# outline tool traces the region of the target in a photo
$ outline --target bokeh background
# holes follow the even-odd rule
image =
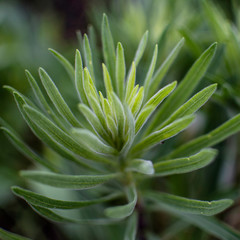
[[[44,67],[53,78],[70,105],[74,106],[76,102],[68,76],[64,69],[49,52],[47,48],[53,48],[65,56],[70,62],[74,62],[75,49],[80,47],[81,34],[86,33],[96,36],[94,54],[100,54],[101,42],[100,33],[101,21],[103,12],[107,13],[115,42],[120,41],[124,45],[127,67],[131,63],[139,41],[146,30],[149,30],[149,39],[146,51],[140,65],[137,78],[140,83],[149,64],[154,45],[158,42],[159,46],[158,66],[162,62],[181,37],[185,37],[185,46],[164,80],[164,84],[174,80],[180,81],[191,65],[211,43],[218,42],[218,48],[214,60],[201,84],[197,90],[214,82],[218,82],[218,90],[207,104],[202,108],[194,125],[177,139],[178,145],[183,142],[213,129],[231,117],[240,112],[240,4],[238,0],[219,0],[213,1],[191,0],[90,0],[15,0],[0,0],[0,116],[12,125],[27,143],[42,154],[54,157],[53,153],[46,150],[39,140],[35,138],[24,122],[10,93],[1,86],[10,85],[25,94],[31,97],[32,93],[23,70],[28,69],[37,78],[38,67]],[[10,189],[12,185],[27,185],[18,175],[18,170],[31,168],[32,163],[22,155],[13,147],[4,134],[0,131],[0,226],[7,230],[12,231],[37,240],[52,239],[56,240],[81,239],[81,230],[78,226],[54,224],[40,217],[29,208],[25,202],[13,196]],[[198,171],[181,176],[158,180],[157,184],[162,185],[173,193],[185,196],[203,199],[218,197],[229,197],[235,200],[235,205],[218,217],[236,229],[240,231],[240,166],[239,133],[215,147],[220,151],[216,161],[208,167]],[[170,217],[163,214],[162,218],[156,217],[155,236],[160,236],[165,231],[165,239],[214,239],[195,227],[181,229],[177,238],[167,233],[167,223],[173,221]],[[170,145],[163,150],[166,152],[175,145]],[[103,239],[92,235],[88,239]],[[159,153],[155,150],[152,157],[156,157]]]

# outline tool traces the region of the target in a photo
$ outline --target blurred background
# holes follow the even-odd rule
[[[101,21],[103,12],[107,14],[115,43],[120,40],[124,47],[127,66],[130,66],[140,39],[146,30],[150,30],[147,48],[138,68],[137,81],[141,82],[150,63],[154,45],[159,44],[158,66],[162,63],[172,49],[181,38],[185,37],[185,44],[173,66],[164,80],[164,84],[176,80],[180,81],[189,68],[205,49],[214,42],[218,42],[218,48],[213,62],[197,91],[214,82],[218,83],[218,89],[212,98],[201,110],[198,114],[197,123],[167,146],[164,150],[166,152],[186,141],[209,131],[213,129],[231,117],[240,112],[240,4],[238,0],[219,0],[213,1],[191,0],[88,0],[14,0],[0,0],[0,94],[1,98],[0,116],[16,129],[26,143],[44,155],[53,156],[34,136],[24,122],[18,110],[11,94],[1,86],[8,85],[31,97],[32,93],[23,70],[28,69],[37,79],[37,71],[40,66],[46,69],[52,77],[63,94],[69,105],[74,106],[77,100],[72,93],[73,87],[66,72],[63,68],[49,52],[47,48],[52,48],[58,51],[73,64],[75,49],[81,47],[82,33],[88,33],[94,40],[94,54],[101,55]],[[54,239],[58,240],[69,239],[84,239],[79,237],[81,230],[78,226],[69,226],[54,224],[40,217],[29,208],[24,201],[13,196],[10,189],[12,185],[27,185],[18,175],[18,170],[31,168],[32,163],[17,151],[10,143],[4,134],[0,131],[0,226],[5,229],[35,239]],[[184,175],[157,180],[156,185],[161,185],[170,192],[185,196],[203,199],[223,197],[229,197],[235,199],[235,205],[218,217],[240,232],[240,164],[239,137],[238,133],[215,147],[219,150],[219,155],[213,164],[201,170]],[[181,229],[177,238],[166,234],[164,239],[214,239],[193,226]],[[162,214],[162,218],[156,217],[157,224],[154,228],[156,236],[161,236],[162,232],[167,231],[167,223],[175,220]],[[100,238],[95,234],[85,239],[109,239]],[[157,148],[153,153],[153,160],[159,154]],[[97,74],[101,80],[100,65]]]

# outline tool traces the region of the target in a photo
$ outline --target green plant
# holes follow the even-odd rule
[[[209,99],[216,89],[216,84],[212,84],[191,97],[195,88],[207,70],[215,53],[216,43],[212,44],[198,59],[193,65],[179,85],[174,82],[158,90],[159,85],[182,47],[184,39],[180,40],[164,62],[155,71],[158,49],[158,45],[155,46],[151,63],[146,74],[143,86],[136,85],[136,70],[147,43],[147,32],[140,42],[131,66],[127,74],[122,43],[118,43],[116,51],[106,15],[104,15],[102,23],[102,34],[103,56],[105,62],[102,66],[105,91],[98,91],[95,85],[100,85],[94,69],[94,53],[87,35],[84,35],[83,50],[85,67],[83,67],[80,51],[76,50],[75,61],[75,68],[61,55],[54,50],[50,50],[64,66],[73,80],[80,102],[78,108],[81,114],[77,116],[68,106],[48,74],[40,67],[39,72],[40,78],[48,97],[43,92],[29,71],[25,72],[37,100],[37,104],[10,86],[4,86],[12,93],[20,111],[23,117],[37,137],[60,156],[63,161],[59,165],[52,159],[46,159],[38,154],[28,147],[8,124],[2,120],[1,128],[22,153],[44,167],[46,171],[29,170],[20,172],[20,175],[29,180],[57,188],[80,190],[91,188],[85,195],[89,200],[67,201],[52,198],[18,187],[12,187],[13,193],[24,199],[39,214],[53,221],[83,224],[117,225],[121,226],[121,222],[126,221],[124,238],[118,230],[117,239],[134,239],[146,236],[153,230],[150,224],[141,229],[141,221],[155,211],[164,210],[222,239],[239,239],[240,235],[229,227],[213,218],[205,217],[220,213],[231,205],[233,201],[229,199],[224,199],[213,201],[203,201],[181,197],[175,195],[154,190],[153,184],[155,177],[160,177],[190,172],[204,167],[212,162],[216,156],[217,150],[209,148],[240,130],[240,115],[237,115],[209,133],[193,140],[154,160],[149,159],[150,151],[155,146],[162,147],[168,144],[158,145],[173,137],[187,128],[195,119],[195,112]],[[97,204],[94,214],[89,210],[87,214],[88,218],[70,218],[63,212],[59,213],[56,209],[76,209]],[[110,239],[109,236],[115,236],[116,232],[103,236],[94,236],[99,239]],[[0,235],[11,238],[11,234],[1,230]],[[73,162],[74,166],[70,165],[69,161]]]

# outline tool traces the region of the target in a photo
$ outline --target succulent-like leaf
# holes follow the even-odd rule
[[[131,67],[130,72],[127,79],[126,85],[125,100],[128,101],[133,90],[135,85],[136,73],[136,67],[134,62],[133,62]]]
[[[158,204],[159,204],[166,208],[173,209],[180,212],[187,213],[203,215],[209,216],[217,214],[223,211],[227,208],[232,205],[233,201],[229,199],[225,199],[214,201],[203,201],[190,199],[173,195],[165,193],[155,192],[145,192],[145,197],[150,199]]]
[[[190,172],[201,168],[204,167],[212,162],[217,154],[217,150],[211,149],[203,149],[198,153],[194,155],[188,157],[182,158],[173,159],[164,161],[160,161],[155,163],[154,164],[155,173],[154,176],[166,176],[176,174],[180,174]]]
[[[90,200],[74,201],[66,201],[55,199],[50,198],[19,187],[15,186],[11,188],[14,194],[22,198],[27,202],[33,205],[46,208],[61,209],[74,209],[96,204],[113,200],[119,197],[121,195],[119,194],[111,194],[107,196],[103,197],[98,197],[100,198]]]
[[[105,65],[106,64],[102,64],[103,70],[103,75],[104,81],[106,92],[108,99],[111,99],[111,92],[113,92],[113,87],[112,83],[111,78],[107,69]]]
[[[77,190],[92,188],[111,180],[116,178],[120,175],[117,173],[101,175],[74,175],[56,174],[47,172],[37,171],[22,171],[21,170],[20,175],[26,178],[39,183],[59,188],[74,189],[79,189]]]
[[[139,91],[137,93],[133,99],[132,100],[130,104],[130,106],[133,116],[135,117],[138,113],[142,105],[142,104],[144,97],[144,87],[140,87]]]

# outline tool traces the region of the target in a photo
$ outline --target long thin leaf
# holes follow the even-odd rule
[[[121,195],[119,194],[113,194],[103,197],[95,199],[90,200],[74,201],[66,201],[49,198],[47,197],[33,192],[16,186],[11,187],[11,188],[14,194],[22,198],[26,201],[32,205],[33,205],[46,208],[63,209],[74,209],[96,204],[113,200],[119,197]]]
[[[97,175],[72,175],[56,174],[47,172],[37,171],[21,171],[20,174],[21,176],[36,182],[47,185],[59,188],[74,189],[78,189],[78,190],[91,188],[99,185],[116,178],[120,175],[116,173],[115,174]]]
[[[5,230],[1,228],[0,229],[0,239],[3,240],[32,240],[29,238],[23,237],[19,235]]]
[[[127,224],[124,236],[124,240],[136,240],[137,231],[138,223],[138,216],[136,212],[135,211],[129,219],[127,223]]]
[[[58,52],[50,48],[48,49],[56,58],[63,66],[69,75],[72,80],[74,80],[74,69],[71,63],[63,56]]]
[[[214,56],[216,49],[217,44],[215,43],[214,43],[201,55],[193,65],[180,83],[179,85],[172,95],[166,100],[161,108],[154,117],[149,126],[150,126],[147,131],[147,133],[151,132],[154,129],[164,121],[180,106],[186,101],[190,95],[204,75]]]
[[[185,156],[193,154],[197,152],[203,148],[213,146],[222,141],[228,137],[240,131],[240,114],[237,115],[212,131],[193,140],[181,146],[174,150],[174,151],[164,158],[172,158]]]
[[[113,81],[113,87],[116,91],[116,82],[114,81],[115,75],[115,64],[116,60],[114,43],[108,21],[106,14],[103,14],[102,27],[102,36],[103,52],[104,60],[106,64],[110,74],[111,78]]]
[[[177,120],[158,131],[154,132],[145,138],[133,148],[132,153],[141,152],[156,145],[157,144],[176,135],[185,129],[191,124],[195,117],[196,116],[190,115]]]
[[[72,112],[62,97],[57,88],[47,73],[41,67],[39,70],[40,77],[45,88],[49,96],[56,108],[59,112],[72,126],[77,127],[81,127],[81,125]]]
[[[135,159],[131,160],[126,169],[127,170],[138,172],[144,174],[150,175],[154,174],[154,168],[152,162],[149,160],[138,159]]]
[[[135,187],[132,186],[127,189],[127,194],[129,201],[129,203],[125,205],[113,207],[107,208],[104,212],[107,217],[116,219],[120,219],[125,218],[129,216],[133,213],[137,200],[137,193]]]
[[[152,192],[148,191],[150,192],[145,192],[145,197],[150,199],[160,205],[161,205],[167,209],[173,209],[179,212],[186,213],[196,214],[209,216],[217,214],[223,211],[227,208],[232,205],[233,201],[229,199],[223,199],[215,201],[203,201],[190,199],[173,195],[165,193],[156,192]]]
[[[154,165],[155,172],[154,176],[166,176],[176,174],[180,174],[190,172],[204,167],[212,162],[217,154],[217,150],[211,149],[204,149],[198,153],[189,157],[185,158],[180,158],[163,161],[157,162]]]

